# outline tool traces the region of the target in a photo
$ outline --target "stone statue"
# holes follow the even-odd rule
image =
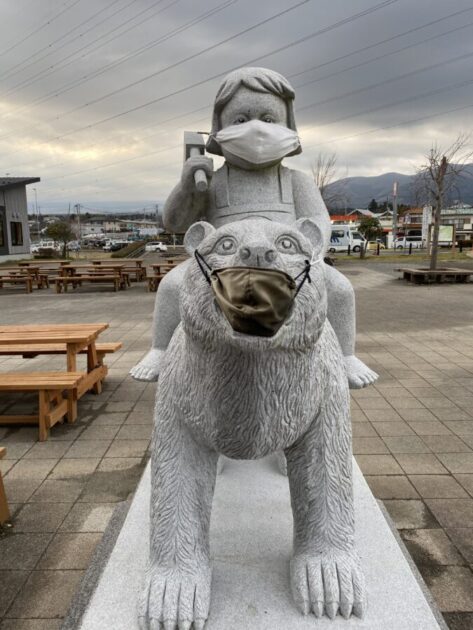
[[[294,523],[294,546],[289,575],[295,603],[303,614],[362,616],[365,605],[364,581],[354,543],[351,430],[349,414],[349,391],[341,348],[327,315],[327,265],[323,264],[324,235],[314,220],[302,218],[292,225],[255,218],[226,224],[216,229],[207,222],[197,222],[186,232],[185,247],[194,257],[185,263],[180,299],[181,321],[161,362],[157,396],[152,462],[150,561],[138,614],[142,630],[203,628],[209,613],[211,580],[209,522],[219,453],[235,459],[255,459],[282,450],[286,455]]]
[[[276,72],[262,68],[242,68],[231,73],[225,78],[217,93],[207,151],[225,158],[223,166],[214,173],[212,160],[205,156],[190,157],[185,163],[180,181],[171,193],[164,207],[163,220],[166,229],[175,232],[184,232],[193,222],[204,219],[216,227],[251,217],[261,217],[289,225],[304,217],[314,219],[322,233],[325,251],[330,239],[331,229],[328,213],[319,191],[312,178],[299,171],[290,169],[282,165],[283,158],[300,153],[302,149],[297,134],[293,106],[294,90],[285,78]],[[373,383],[378,376],[355,356],[355,306],[353,290],[348,280],[333,267],[327,267],[328,317],[341,346],[350,387],[360,388]],[[162,357],[179,322],[179,289],[186,269],[181,265],[165,276],[160,284],[156,298],[154,317],[152,349],[130,372],[135,379],[148,381],[157,380],[161,367]],[[210,183],[207,191],[199,193],[194,180],[194,173],[204,170]]]

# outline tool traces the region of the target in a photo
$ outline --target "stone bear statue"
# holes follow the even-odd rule
[[[301,171],[285,167],[282,160],[302,152],[296,126],[294,108],[295,91],[286,78],[271,69],[253,67],[235,69],[224,78],[217,92],[213,109],[211,129],[206,148],[208,153],[224,157],[224,164],[214,172],[212,159],[205,155],[192,156],[185,161],[180,180],[169,195],[163,209],[163,225],[169,232],[185,232],[195,221],[204,220],[218,228],[225,224],[252,218],[262,218],[291,225],[301,218],[310,218],[316,222],[328,248],[331,231],[330,217],[320,192],[313,179]],[[326,269],[328,306],[327,315],[340,343],[350,388],[362,388],[374,383],[379,376],[355,355],[355,297],[350,282],[332,266]],[[161,361],[179,321],[179,295],[185,269],[180,265],[165,275],[159,284],[155,305],[151,350],[129,372],[136,380],[157,381],[161,368]],[[205,171],[209,187],[204,192],[196,190],[195,173]]]
[[[263,219],[250,219],[216,227],[201,221],[190,227],[185,236],[186,250],[195,256],[188,261],[180,296],[181,321],[164,356],[157,392],[152,458],[150,559],[138,612],[141,630],[204,628],[210,607],[211,569],[208,531],[219,454],[236,459],[255,459],[283,450],[286,456],[294,524],[294,546],[290,569],[291,587],[296,605],[304,615],[362,616],[365,606],[364,580],[354,542],[354,514],[352,484],[352,456],[348,385],[341,348],[327,316],[327,295],[322,233],[312,219],[301,219],[290,226]],[[259,271],[278,271],[277,311],[286,286],[291,287],[290,307],[275,331],[271,317],[263,316],[263,326],[270,321],[268,332],[242,331],[231,322],[211,284],[237,268],[253,273],[256,283],[265,281]],[[230,302],[234,284],[226,295]]]

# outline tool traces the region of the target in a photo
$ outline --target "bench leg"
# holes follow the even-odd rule
[[[100,365],[103,365],[103,353],[101,356],[100,361],[96,348],[95,343],[93,343],[88,346],[87,353],[87,362],[88,372],[92,372],[94,369]],[[98,394],[102,393],[102,381],[97,381],[93,386],[93,392],[98,395]]]
[[[77,418],[77,390],[69,390],[67,396],[68,394],[67,413],[67,421],[70,425],[75,422]]]
[[[49,392],[44,390],[39,390],[39,441],[46,441],[48,437],[49,433],[49,427],[47,418],[50,412],[50,397]]]
[[[2,477],[0,472],[0,525],[10,520],[11,518],[8,505],[5,491]]]

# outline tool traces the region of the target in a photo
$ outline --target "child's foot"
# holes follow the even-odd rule
[[[156,348],[152,348],[139,363],[130,370],[130,374],[135,380],[151,382],[158,380],[161,362],[164,351]]]
[[[360,389],[372,384],[379,378],[378,374],[372,370],[354,355],[344,356],[345,366],[349,383],[349,387],[352,389]]]

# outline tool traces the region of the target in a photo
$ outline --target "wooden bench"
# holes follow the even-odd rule
[[[91,274],[87,275],[68,276],[56,277],[54,279],[56,289],[56,293],[61,293],[63,288],[65,293],[70,283],[74,289],[82,285],[83,282],[98,283],[112,283],[116,293],[121,288],[125,288],[127,283],[123,281],[123,277],[113,274]]]
[[[33,278],[28,275],[17,275],[15,276],[0,276],[0,289],[3,288],[4,284],[18,285],[23,284],[25,287],[27,293],[31,293],[33,289]]]
[[[401,272],[404,280],[418,284],[429,283],[442,283],[446,281],[452,281],[458,283],[464,283],[469,282],[470,275],[473,275],[473,271],[454,268],[440,268],[435,270],[431,270],[426,268],[397,268],[396,271]]]
[[[27,344],[5,345],[0,343],[0,355],[20,355],[24,358],[33,358],[39,355],[46,354],[66,354],[67,351],[66,344],[53,344],[35,345]],[[102,366],[104,355],[113,353],[122,348],[122,342],[105,342],[103,343],[96,343],[96,349],[98,361]],[[87,354],[87,349],[83,349],[79,354]]]
[[[1,471],[0,472],[0,525],[10,520],[10,513],[8,505],[5,491]],[[0,447],[0,460],[4,457],[6,453],[6,449],[4,447]]]
[[[147,276],[148,287],[148,291],[151,292],[156,292],[159,285],[159,284],[166,274],[160,273],[156,274]]]
[[[39,402],[38,414],[30,415],[0,415],[0,425],[13,424],[39,424],[39,441],[47,440],[50,428],[66,416],[69,423],[75,422],[77,415],[78,388],[87,375],[81,372],[37,372],[27,373],[19,372],[15,373],[0,374],[0,392],[4,391],[18,392],[37,391]],[[68,398],[63,397],[63,391],[68,391]]]

